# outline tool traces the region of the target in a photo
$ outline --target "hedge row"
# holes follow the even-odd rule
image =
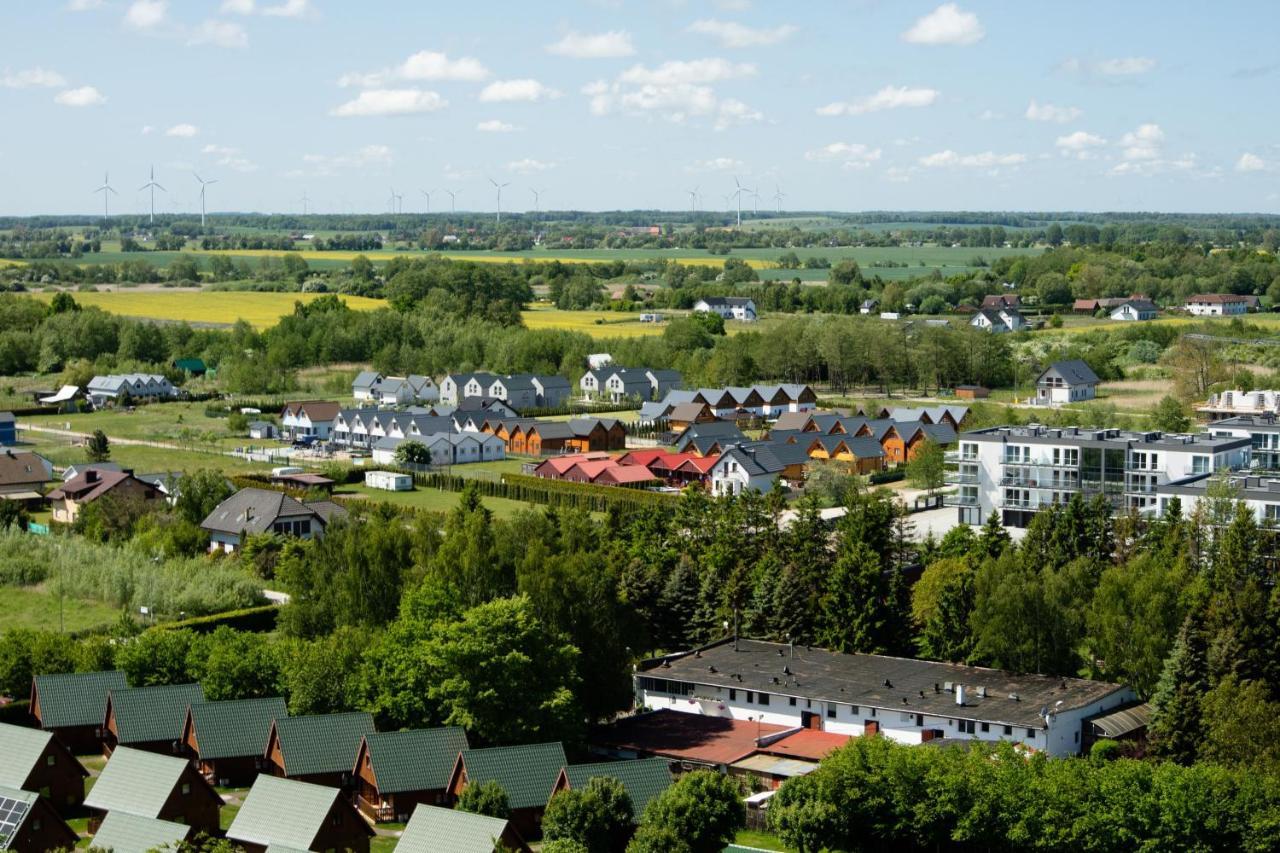
[[[440,473],[414,474],[417,486],[452,491],[461,491],[469,485],[475,484],[481,495],[558,506],[567,506],[599,512],[604,512],[611,508],[630,510],[653,506],[670,506],[675,498],[674,493],[661,493],[628,488],[549,480],[526,475],[504,474],[500,481],[468,478],[457,475]]]
[[[869,481],[872,485],[902,481],[906,475],[905,469],[899,468],[898,469],[876,472],[869,476]]]
[[[226,626],[236,630],[263,633],[273,631],[276,626],[276,619],[281,605],[273,603],[265,605],[228,611],[221,613],[156,624],[152,630],[189,629],[197,633],[209,633],[222,626]]]

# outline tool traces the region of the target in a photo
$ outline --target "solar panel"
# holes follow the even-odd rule
[[[12,842],[24,820],[30,806],[29,802],[0,795],[0,850],[7,850]]]

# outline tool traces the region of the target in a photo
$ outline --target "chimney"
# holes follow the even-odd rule
[[[90,469],[85,472],[86,482],[89,483],[97,483],[99,480],[99,472],[95,469]]]
[[[955,701],[958,706],[965,706],[965,689],[963,684],[957,684],[955,690]]]

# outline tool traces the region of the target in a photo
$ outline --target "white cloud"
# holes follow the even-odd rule
[[[1098,61],[1094,67],[1099,73],[1110,76],[1124,76],[1145,74],[1155,69],[1156,63],[1155,59],[1144,57],[1125,57],[1127,58],[1106,59]]]
[[[757,67],[749,63],[734,63],[721,58],[706,58],[689,61],[668,61],[652,69],[642,65],[637,65],[624,71],[619,77],[619,81],[626,84],[664,86],[706,84],[755,76]]]
[[[990,168],[1018,165],[1026,162],[1028,158],[1025,154],[1019,153],[998,154],[991,151],[967,155],[961,155],[952,150],[948,149],[943,151],[921,157],[918,161],[920,165],[931,168],[947,167]]]
[[[886,86],[874,94],[851,102],[833,102],[817,109],[817,114],[825,116],[858,115],[887,109],[927,107],[936,102],[940,94],[937,90],[929,88],[915,88]]]
[[[83,86],[76,88],[61,91],[54,99],[56,103],[71,107],[85,107],[99,105],[108,100],[94,86]]]
[[[763,113],[736,99],[727,99],[720,102],[717,108],[717,115],[714,127],[718,130],[725,130],[732,126],[736,125],[760,122],[765,118]]]
[[[519,160],[508,162],[505,168],[510,172],[521,174],[531,174],[546,171],[555,167],[555,164],[551,162],[541,161],[531,158],[524,158]]]
[[[610,31],[592,34],[579,33],[571,30],[558,41],[546,46],[546,50],[550,53],[571,58],[584,59],[618,58],[634,55],[635,51],[630,34],[625,31]]]
[[[1064,156],[1073,156],[1079,159],[1092,159],[1095,155],[1094,150],[1106,144],[1106,139],[1098,135],[1083,131],[1076,131],[1070,134],[1058,137],[1054,144]]]
[[[789,24],[768,28],[752,28],[736,22],[713,19],[704,19],[693,22],[687,29],[688,32],[709,36],[718,40],[724,48],[747,48],[774,45],[788,38],[797,31],[797,27]]]
[[[1158,124],[1148,123],[1140,126],[1135,130],[1122,136],[1120,143],[1123,149],[1122,154],[1125,160],[1155,160],[1160,157],[1165,134]]]
[[[438,111],[449,103],[437,93],[433,91],[408,88],[410,89],[375,89],[362,91],[356,98],[332,109],[331,114],[337,117],[406,115]]]
[[[188,123],[180,123],[169,128],[164,134],[169,137],[190,138],[194,137],[199,133],[198,129],[195,125]]]
[[[196,28],[189,33],[187,41],[188,45],[210,45],[232,49],[242,49],[248,46],[248,34],[242,26],[235,22],[206,19]]]
[[[255,0],[224,0],[220,7],[220,11],[225,14],[251,15],[255,10]]]
[[[307,15],[310,11],[309,0],[285,0],[281,4],[263,7],[260,13],[267,16],[296,18]]]
[[[469,57],[453,59],[443,52],[424,50],[413,54],[396,67],[368,73],[349,73],[341,77],[337,83],[341,86],[382,86],[391,80],[428,81],[452,81],[477,82],[489,78],[490,72],[479,60]]]
[[[126,11],[124,22],[129,26],[136,29],[151,29],[163,22],[167,12],[167,0],[134,0]]]
[[[1252,153],[1244,152],[1235,164],[1235,170],[1242,172],[1251,172],[1266,171],[1271,169],[1273,166],[1261,157]]]
[[[257,166],[243,156],[238,148],[213,144],[207,144],[201,149],[201,153],[212,157],[215,165],[241,172],[251,172],[256,170]]]
[[[910,43],[930,45],[971,45],[984,38],[985,32],[975,13],[963,12],[956,3],[945,3],[930,13],[918,19],[911,28],[902,34],[902,39]]]
[[[1061,123],[1067,123],[1078,119],[1083,113],[1082,109],[1072,106],[1067,107],[1054,105],[1049,103],[1039,103],[1033,98],[1026,109],[1025,116],[1028,120]]]
[[[500,80],[488,84],[480,93],[479,98],[480,102],[509,102],[513,101],[536,102],[560,97],[561,93],[532,78]]]
[[[878,161],[881,157],[883,151],[879,148],[872,148],[862,143],[852,143],[836,142],[805,153],[805,158],[810,161],[823,162],[840,162],[843,168],[850,169],[859,169],[866,168],[872,163]]]
[[[152,125],[144,125],[139,132],[143,135],[149,135],[153,133],[155,129]]]
[[[70,0],[66,8],[69,12],[84,12],[99,8],[104,4],[104,0]]]
[[[695,162],[686,170],[692,172],[715,171],[740,171],[744,169],[744,164],[742,161],[728,157],[718,157],[710,159]]]
[[[479,122],[476,126],[476,131],[501,133],[510,132],[517,130],[516,126],[502,121],[498,119],[491,119]]]
[[[394,159],[392,150],[389,146],[378,144],[370,144],[362,147],[353,153],[336,155],[305,154],[302,159],[308,167],[307,173],[322,176],[331,176],[343,172],[355,170],[382,169],[390,166]]]
[[[19,89],[37,87],[51,88],[66,86],[66,81],[62,75],[54,71],[44,69],[39,67],[10,72],[6,70],[0,73],[0,88],[10,88]]]

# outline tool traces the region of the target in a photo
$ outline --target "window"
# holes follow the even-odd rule
[[[183,783],[181,787],[181,794],[185,796],[190,794],[190,783]]]
[[[851,706],[851,713],[856,716],[859,712],[859,706],[855,705]]]
[[[1013,727],[1010,725],[1004,725],[1003,730],[1004,735],[1009,736],[1013,735]]]
[[[923,714],[916,714],[915,717],[915,723],[917,727],[924,727],[924,718]]]
[[[747,691],[746,696],[746,702],[751,703],[755,702],[755,696],[753,691]]]
[[[729,701],[736,701],[736,689],[730,687],[729,692]]]
[[[759,704],[768,706],[769,702],[769,694],[761,692],[763,693],[758,694],[758,698]]]
[[[989,723],[983,721],[980,725],[981,732],[985,733],[989,732],[990,728]]]
[[[47,756],[46,762],[48,766],[54,766],[56,762],[56,757],[52,754]]]
[[[870,708],[869,710],[869,714],[872,718],[876,717],[876,709],[874,708]]]
[[[797,701],[796,697],[789,697],[789,705],[793,707],[797,706]]]
[[[1026,728],[1026,737],[1029,739],[1034,739],[1036,735],[1035,729],[1031,728]]]
[[[1201,474],[1210,473],[1210,465],[1209,461],[1210,457],[1206,455],[1192,455],[1192,474]]]
[[[826,716],[831,719],[836,718],[836,707],[835,703],[827,703]]]

